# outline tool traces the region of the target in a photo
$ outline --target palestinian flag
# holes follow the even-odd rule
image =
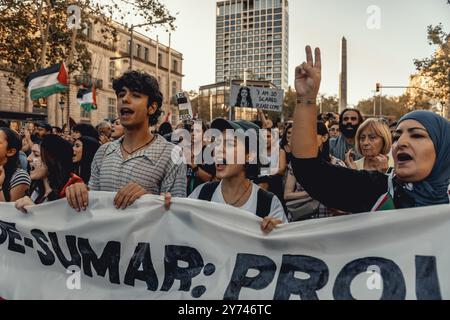
[[[40,70],[29,75],[26,81],[26,86],[28,90],[31,100],[39,100],[40,98],[44,98],[59,92],[66,92],[68,89],[68,75],[67,70],[64,63],[59,63],[47,68]]]
[[[371,211],[373,212],[380,211],[393,210],[395,209],[395,205],[393,199],[388,191],[386,194],[382,195],[376,203]]]
[[[87,88],[80,88],[78,91],[77,95],[77,99],[81,107],[87,112],[97,109],[96,98],[96,90],[94,85],[91,89]]]

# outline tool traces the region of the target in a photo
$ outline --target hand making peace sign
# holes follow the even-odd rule
[[[310,46],[307,46],[305,50],[306,50],[306,55],[307,61],[302,63],[301,65],[296,68],[295,75],[295,88],[297,93],[297,97],[299,100],[306,99],[316,99],[317,95],[319,91],[321,80],[321,53],[319,48],[315,48],[315,57],[313,62],[312,50]]]

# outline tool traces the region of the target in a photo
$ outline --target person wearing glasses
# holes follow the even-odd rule
[[[355,138],[357,130],[364,120],[359,110],[355,109],[351,109],[347,108],[341,113],[339,123],[339,127],[341,134],[338,138],[330,139],[330,151],[333,156],[343,161],[346,159],[346,155],[354,161],[361,159],[362,157],[359,153],[352,151],[355,150]]]

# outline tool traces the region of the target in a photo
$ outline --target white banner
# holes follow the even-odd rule
[[[65,200],[32,207],[26,215],[19,212],[10,203],[0,204],[0,297],[7,299],[211,299],[363,299],[450,299],[450,210],[448,205],[349,216],[309,221],[281,226],[268,235],[261,233],[259,218],[246,212],[216,203],[212,208],[210,203],[187,199],[174,199],[170,211],[164,211],[162,197],[146,196],[126,210],[117,210],[112,206],[114,193],[90,193],[89,211],[78,213],[67,207]]]
[[[266,88],[258,87],[254,87],[234,85],[232,87],[230,99],[232,106],[237,107],[242,107],[263,109],[264,110],[282,112],[284,90],[278,89]]]

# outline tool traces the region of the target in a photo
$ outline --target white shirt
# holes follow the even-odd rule
[[[273,153],[269,156],[267,158],[269,162],[267,165],[260,168],[260,172],[259,177],[274,175],[278,174],[280,164],[279,163],[279,153],[274,152],[276,153]]]
[[[284,223],[288,223],[288,221],[281,203],[277,197],[273,196],[270,210],[269,217],[275,218],[280,220]],[[257,203],[257,195],[260,187],[253,183],[252,184],[252,191],[250,196],[246,203],[243,206],[238,208],[248,212],[256,215]],[[226,204],[222,192],[222,180],[219,185],[216,189],[212,197],[211,202]],[[198,199],[201,190],[204,184],[197,187],[189,196],[189,198]]]

